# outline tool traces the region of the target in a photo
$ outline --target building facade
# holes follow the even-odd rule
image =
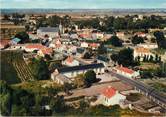
[[[57,74],[62,74],[70,78],[76,77],[77,75],[86,73],[88,70],[93,70],[96,74],[103,73],[104,73],[104,65],[101,63],[97,64],[93,64],[83,65],[70,67],[60,68],[55,70],[54,73]]]

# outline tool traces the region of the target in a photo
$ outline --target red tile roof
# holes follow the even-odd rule
[[[150,53],[150,50],[147,48],[141,47],[139,47],[134,50],[138,53]]]
[[[47,47],[41,49],[41,50],[43,54],[51,54],[53,52],[52,48],[45,48]]]
[[[1,39],[3,40],[0,40],[0,45],[3,46],[7,46],[11,40],[3,39],[5,40]]]
[[[116,93],[116,89],[113,89],[115,88],[108,86],[110,87],[105,88],[102,93],[102,94],[108,98],[109,98],[113,97]]]
[[[69,63],[72,63],[74,59],[72,58],[74,57],[70,56],[65,60]]]
[[[97,48],[98,46],[98,44],[96,43],[90,43],[89,46],[92,47]]]
[[[44,46],[40,44],[29,44],[25,46],[26,48],[31,49],[35,48],[40,49],[44,48]]]
[[[126,67],[121,66],[116,68],[121,71],[126,73],[133,74],[135,72],[133,70]]]

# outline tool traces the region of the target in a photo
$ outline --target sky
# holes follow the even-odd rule
[[[46,8],[63,9],[103,9],[120,8],[156,8],[166,8],[166,0],[0,0],[0,8]]]

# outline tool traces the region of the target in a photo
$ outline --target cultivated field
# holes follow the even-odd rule
[[[13,84],[23,82],[28,80],[32,80],[33,78],[32,73],[30,69],[23,59],[22,54],[24,54],[20,51],[1,51],[1,59],[2,79],[3,80],[7,81],[9,84]]]

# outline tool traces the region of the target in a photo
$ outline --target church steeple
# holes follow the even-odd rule
[[[61,23],[61,22],[60,20],[59,29],[60,34],[63,34],[63,27]]]

